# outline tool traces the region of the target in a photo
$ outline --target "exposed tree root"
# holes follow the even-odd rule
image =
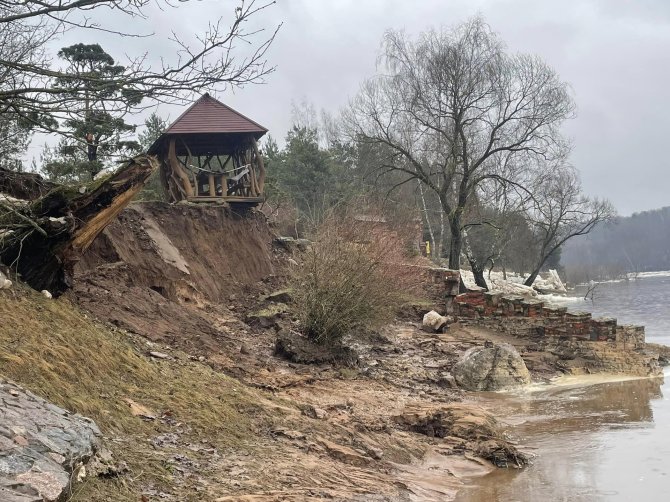
[[[10,198],[4,197],[0,202],[0,261],[13,268],[32,287],[38,290],[47,289],[54,295],[59,295],[71,286],[73,266],[95,238],[119,213],[143,187],[151,174],[159,166],[154,156],[141,155],[130,160],[119,170],[107,178],[76,186],[50,184],[34,174],[0,171],[0,186]]]

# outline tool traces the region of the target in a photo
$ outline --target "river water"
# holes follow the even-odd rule
[[[510,426],[511,434],[521,447],[537,455],[532,465],[523,470],[499,469],[484,477],[472,479],[459,493],[457,502],[610,502],[670,502],[670,371],[665,378],[624,380],[596,375],[562,378],[552,385],[538,385],[513,393],[482,393],[477,399]],[[595,316],[616,317],[621,324],[644,324],[648,342],[670,344],[670,274],[656,274],[633,281],[600,284],[596,289],[593,301],[575,301],[569,304],[570,310],[592,311]]]

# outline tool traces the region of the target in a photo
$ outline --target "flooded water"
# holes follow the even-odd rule
[[[592,312],[596,316],[616,317],[621,324],[637,324],[645,326],[647,341],[670,345],[670,272],[662,272],[651,275],[643,275],[637,280],[624,281],[599,284],[594,291],[593,300],[579,301],[568,304],[569,310],[579,310]],[[582,297],[586,292],[586,287],[578,287],[573,294]]]
[[[599,376],[568,377],[551,386],[537,386],[519,393],[481,394],[480,399],[504,421],[510,424],[513,435],[522,448],[532,451],[537,455],[532,465],[524,470],[499,470],[480,478],[474,478],[459,494],[456,500],[462,502],[605,502],[616,501],[665,502],[670,500],[670,372],[664,378],[617,381]],[[573,303],[570,310],[587,310],[599,315],[616,317],[620,323],[641,324],[646,325],[647,341],[670,344],[670,277],[655,276],[627,282],[602,284],[597,288],[594,302]]]

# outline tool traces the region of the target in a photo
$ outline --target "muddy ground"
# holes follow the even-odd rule
[[[131,434],[115,429],[107,432],[106,442],[117,463],[127,460],[128,468],[103,477],[92,475],[76,492],[73,500],[316,500],[407,500],[444,501],[453,498],[464,476],[481,475],[495,468],[500,452],[515,448],[491,414],[469,402],[468,395],[456,387],[449,370],[466,349],[489,340],[517,343],[536,379],[545,379],[557,373],[547,357],[528,351],[520,341],[473,326],[452,325],[445,334],[429,334],[418,329],[422,313],[431,308],[430,301],[416,302],[378,333],[357,336],[348,341],[358,358],[356,364],[299,364],[274,355],[278,331],[293,327],[291,312],[282,313],[283,304],[267,300],[267,295],[281,289],[297,258],[294,247],[277,242],[261,214],[241,216],[219,208],[142,203],[132,205],[102,234],[79,264],[74,288],[62,299],[124,338],[134,352],[173,380],[188,369],[189,375],[209,369],[227,377],[225,393],[212,387],[212,399],[227,399],[244,426],[237,428],[195,427],[203,412],[196,406],[188,414],[170,407],[163,388],[151,400],[152,384],[146,384],[129,408],[134,420],[146,422]],[[188,392],[175,380],[164,383],[175,393]],[[435,434],[434,420],[440,420],[446,433]],[[228,428],[244,430],[229,438]],[[105,433],[104,408],[100,425]],[[279,313],[268,317],[268,308]]]

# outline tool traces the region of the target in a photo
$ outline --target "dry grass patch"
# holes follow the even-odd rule
[[[175,354],[176,360],[152,360],[143,353],[148,350],[142,338],[111,329],[89,318],[66,299],[50,300],[30,290],[18,286],[10,291],[0,291],[0,378],[11,380],[58,405],[94,419],[106,437],[121,437],[124,441],[108,443],[118,460],[126,460],[131,470],[130,483],[123,479],[116,481],[91,479],[78,488],[77,500],[138,500],[137,487],[142,484],[170,487],[170,470],[159,458],[152,457],[151,436],[175,430],[159,418],[165,414],[182,424],[183,442],[199,442],[205,440],[220,449],[244,447],[270,419],[260,404],[265,398],[256,391],[199,363],[191,361],[183,354]],[[156,412],[156,419],[146,421],[132,414],[128,403],[129,399]]]
[[[302,266],[295,272],[292,282],[295,299],[295,311],[301,323],[302,332],[312,341],[325,345],[338,346],[344,336],[357,332],[377,329],[390,321],[403,303],[403,298],[420,290],[421,279],[410,264],[413,259],[407,237],[395,230],[381,217],[367,217],[362,219],[354,214],[339,214],[333,213],[321,225],[314,236],[314,241],[303,257]]]

